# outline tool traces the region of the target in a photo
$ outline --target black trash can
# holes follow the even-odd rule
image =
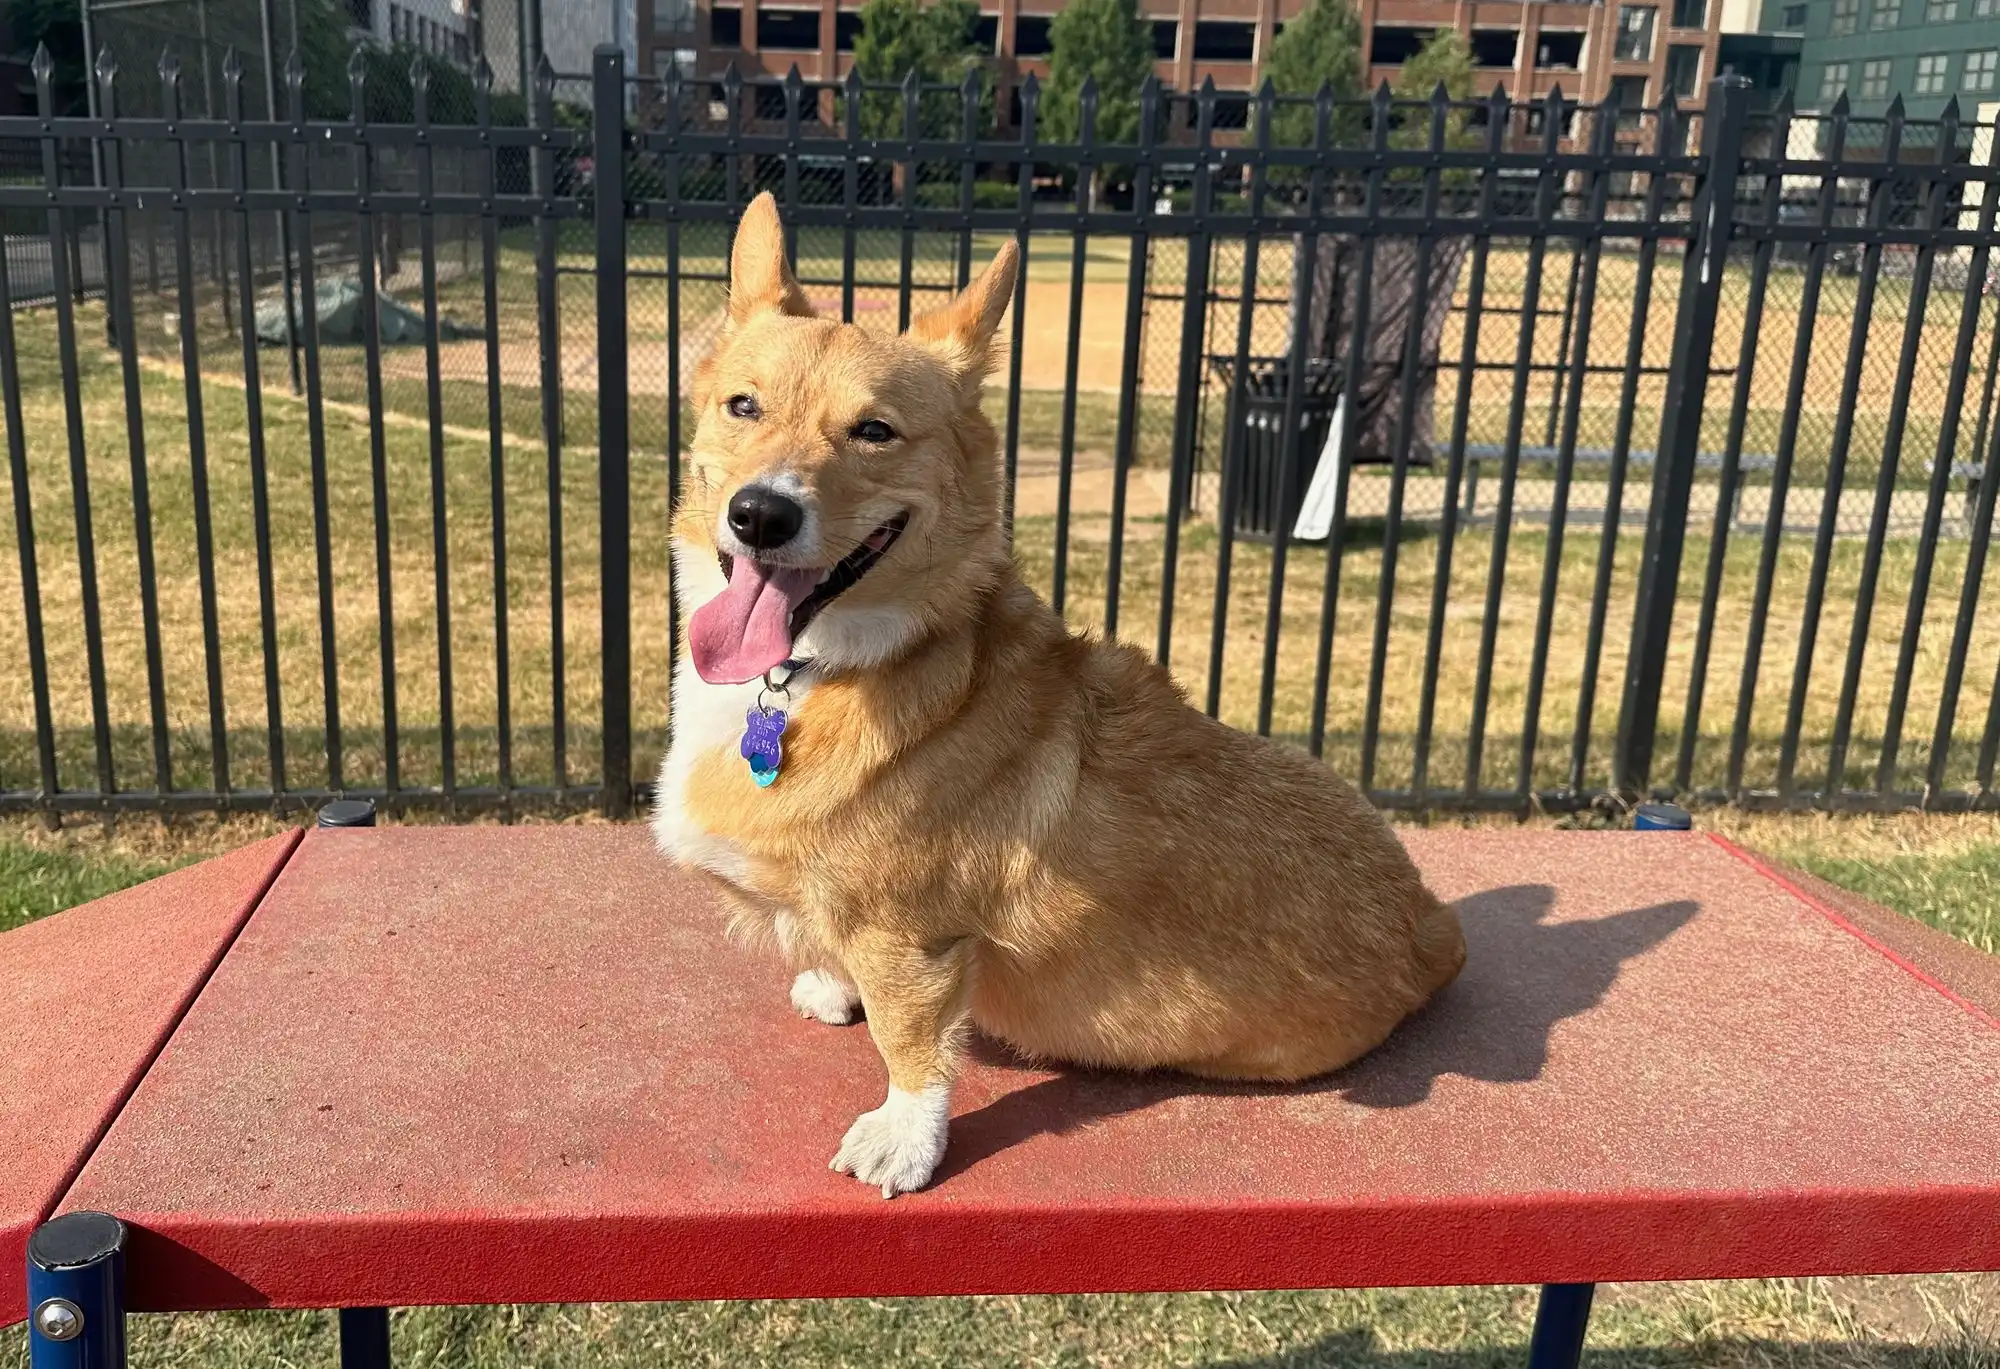
[[[1273,541],[1280,526],[1288,532],[1295,525],[1331,427],[1341,381],[1341,370],[1332,358],[1309,358],[1303,369],[1305,393],[1300,397],[1291,433],[1286,432],[1292,374],[1290,360],[1283,357],[1249,357],[1242,391],[1235,385],[1237,360],[1233,355],[1211,355],[1209,365],[1228,392],[1223,441],[1224,501],[1231,501],[1235,536],[1261,542]]]

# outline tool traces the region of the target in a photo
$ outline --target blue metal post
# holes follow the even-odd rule
[[[126,1361],[123,1248],[127,1228],[113,1216],[94,1212],[76,1212],[57,1217],[37,1229],[28,1242],[27,1287],[29,1310],[30,1369],[124,1369]]]
[[[1634,813],[1633,828],[1637,831],[1687,831],[1692,829],[1692,816],[1686,809],[1674,804],[1662,802],[1651,802],[1638,805]]]
[[[341,1308],[338,1315],[341,1369],[389,1369],[391,1361],[388,1309],[380,1307]],[[364,799],[340,799],[326,804],[316,814],[316,827],[326,829],[375,827],[377,814],[375,803]]]
[[[386,1307],[342,1308],[339,1315],[341,1369],[389,1369],[391,1362],[389,1316]]]
[[[1528,1358],[1528,1369],[1575,1369],[1580,1359],[1594,1293],[1594,1283],[1546,1284],[1542,1290]]]
[[[1528,1369],[1575,1369],[1579,1363],[1594,1295],[1594,1283],[1547,1284],[1542,1289],[1528,1357]],[[1654,802],[1639,805],[1634,813],[1633,828],[1637,831],[1686,831],[1692,828],[1692,816],[1686,809],[1670,803]]]

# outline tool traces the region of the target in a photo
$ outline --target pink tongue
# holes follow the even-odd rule
[[[810,595],[820,575],[814,570],[762,567],[748,557],[736,557],[725,590],[695,612],[689,622],[689,643],[694,666],[704,680],[718,684],[743,683],[757,678],[790,658],[792,647],[790,621],[793,611]]]

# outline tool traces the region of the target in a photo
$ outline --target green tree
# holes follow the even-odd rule
[[[1098,100],[1094,135],[1099,142],[1134,142],[1139,134],[1140,91],[1155,62],[1150,22],[1139,14],[1136,0],[1077,0],[1056,15],[1051,25],[1050,75],[1042,96],[1038,121],[1040,134],[1053,141],[1072,142],[1080,137],[1080,93],[1087,79],[1095,78]]]
[[[30,57],[45,44],[52,60],[51,87],[56,104],[55,115],[67,116],[86,112],[86,68],[79,0],[9,0],[8,22],[19,56]]]
[[[1050,76],[1039,107],[1037,136],[1058,142],[1076,142],[1081,136],[1081,91],[1087,80],[1094,80],[1098,97],[1093,136],[1098,143],[1136,143],[1140,130],[1140,94],[1155,62],[1151,24],[1139,13],[1136,0],[1076,0],[1055,16],[1051,26]],[[1091,201],[1095,204],[1113,167],[1099,163],[1092,180]]]
[[[1395,148],[1417,149],[1430,147],[1434,116],[1430,103],[1441,86],[1452,103],[1444,113],[1442,147],[1461,150],[1479,145],[1479,134],[1469,126],[1469,110],[1456,103],[1472,98],[1476,71],[1469,45],[1455,29],[1438,29],[1427,39],[1422,48],[1405,63],[1391,91],[1396,101],[1423,102],[1424,108],[1410,106],[1398,110],[1388,141]],[[1440,184],[1457,187],[1469,184],[1475,177],[1468,168],[1455,168],[1441,172]],[[1392,181],[1420,181],[1423,174],[1419,168],[1403,167],[1390,172]]]
[[[1361,25],[1351,0],[1311,0],[1273,41],[1265,73],[1279,96],[1311,97],[1327,86],[1338,103],[1356,101],[1362,94]],[[1317,115],[1312,108],[1298,104],[1281,104],[1273,115],[1272,140],[1276,146],[1301,147],[1313,145]],[[1330,136],[1336,145],[1355,142],[1364,123],[1358,106],[1336,103]]]
[[[952,92],[929,90],[919,100],[919,130],[930,136],[953,136],[961,131],[963,118],[961,87],[969,73],[980,86],[981,125],[989,124],[992,86],[990,56],[976,41],[979,12],[975,0],[937,0],[926,9],[918,0],[869,0],[860,11],[861,29],[855,40],[855,69],[867,84],[900,84],[912,71],[925,86],[950,85]],[[903,97],[890,91],[871,91],[863,97],[861,115],[863,130],[870,137],[901,137],[906,127]]]
[[[1440,29],[1433,32],[1419,51],[1404,64],[1391,90],[1396,100],[1429,101],[1440,85],[1452,101],[1465,101],[1472,98],[1475,76],[1473,55],[1467,42],[1455,29]],[[1462,130],[1465,126],[1464,111],[1456,110],[1452,112]],[[1426,137],[1428,133],[1428,120],[1420,120]]]

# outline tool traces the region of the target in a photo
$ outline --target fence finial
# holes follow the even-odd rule
[[[232,44],[226,48],[221,70],[225,85],[241,82],[244,72],[244,66],[240,51]]]
[[[101,86],[109,89],[115,80],[119,70],[117,61],[109,43],[100,48],[94,67],[94,73]]]
[[[38,85],[46,85],[51,79],[53,68],[53,60],[45,42],[39,42],[30,64],[31,72]]]
[[[163,86],[170,89],[178,85],[181,77],[181,65],[178,57],[170,46],[163,47],[157,66],[157,71]]]
[[[474,64],[471,77],[475,92],[490,93],[493,80],[492,67],[482,52],[477,57]],[[669,80],[677,74],[677,68],[669,66]]]
[[[302,57],[297,47],[293,47],[288,56],[283,69],[283,76],[288,89],[295,95],[302,91],[305,77],[305,68]]]

